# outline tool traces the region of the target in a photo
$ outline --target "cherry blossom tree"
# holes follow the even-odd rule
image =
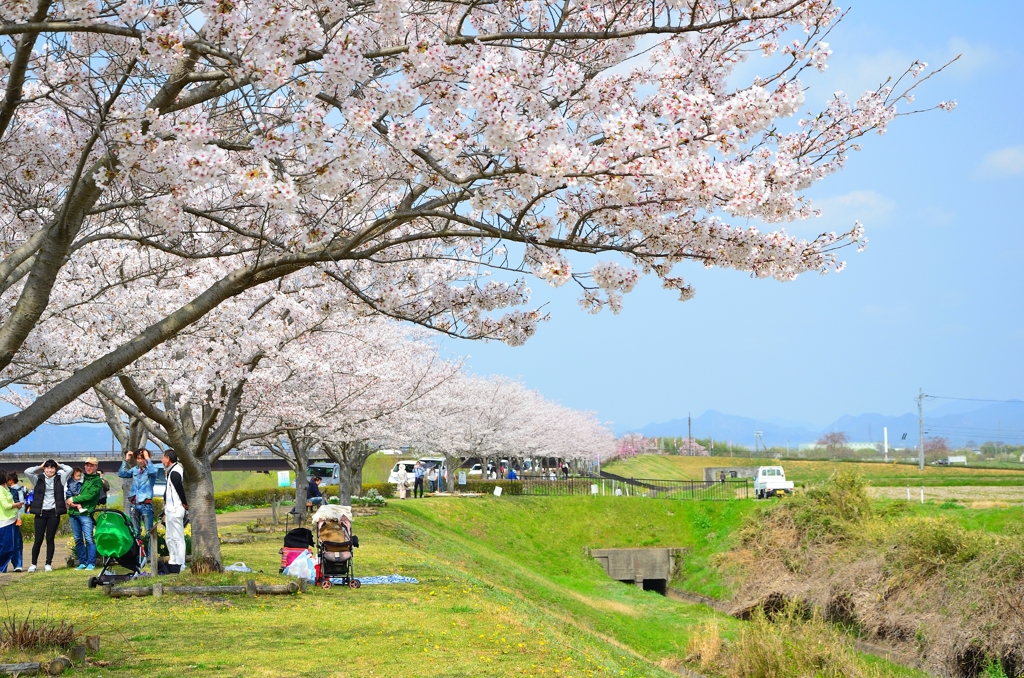
[[[806,102],[800,75],[807,68],[824,68],[831,50],[823,39],[841,13],[830,0],[711,0],[676,3],[600,0],[595,3],[523,2],[455,4],[433,0],[372,4],[215,0],[7,0],[0,11],[0,283],[0,379],[17,382],[19,355],[50,314],[60,287],[78,279],[92,284],[84,299],[185,271],[201,284],[145,324],[79,361],[25,409],[0,421],[0,449],[11,445],[74,400],[238,295],[315,268],[306,280],[333,285],[335,299],[454,335],[519,343],[530,337],[543,314],[528,308],[527,274],[556,285],[578,283],[585,310],[618,309],[641,275],[652,274],[687,300],[694,290],[673,268],[684,260],[787,281],[804,272],[838,270],[837,248],[864,242],[860,227],[808,241],[729,222],[781,223],[816,213],[801,192],[842,165],[862,135],[885,130],[922,80],[923,64],[852,101],[840,93],[824,108],[788,123]],[[765,56],[765,76],[734,83],[734,66],[754,53]],[[108,262],[79,277],[112,246],[139,262],[131,274]],[[568,253],[602,255],[587,271],[572,269]]]
[[[653,441],[638,433],[627,433],[618,440],[616,447],[616,456],[621,459],[625,459],[649,452],[656,446]]]

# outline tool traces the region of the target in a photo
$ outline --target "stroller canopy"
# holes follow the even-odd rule
[[[94,514],[95,528],[94,538],[96,550],[101,556],[118,558],[125,555],[132,547],[135,541],[133,529],[129,520],[122,512],[115,510],[107,510]]]

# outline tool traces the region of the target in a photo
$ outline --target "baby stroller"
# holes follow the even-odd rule
[[[140,537],[136,534],[129,518],[122,512],[116,509],[105,508],[95,510],[91,515],[95,523],[94,540],[97,554],[103,558],[103,566],[98,576],[92,577],[88,580],[88,588],[95,588],[100,585],[110,584],[131,579],[141,573],[146,566],[147,558],[145,546]],[[129,574],[115,574],[112,569],[115,563],[125,569],[129,570]]]
[[[362,584],[354,577],[353,556],[353,549],[359,545],[358,537],[352,535],[350,517],[342,514],[338,520],[320,518],[316,523],[316,535],[318,562],[318,576],[317,583],[325,589],[331,588],[333,584],[332,579],[342,579],[341,583],[352,588],[359,588]]]

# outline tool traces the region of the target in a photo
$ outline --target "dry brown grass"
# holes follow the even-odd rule
[[[698,664],[703,671],[715,666],[719,661],[723,647],[718,619],[710,619],[701,624],[690,638],[687,647],[686,662],[693,664]]]

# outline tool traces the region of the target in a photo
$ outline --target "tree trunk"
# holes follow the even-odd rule
[[[350,491],[350,495],[353,493],[361,497],[364,493],[362,488],[363,480],[362,482],[364,460],[357,470],[353,471],[351,479]]]
[[[218,572],[222,571],[221,555],[214,496],[214,489],[211,466],[207,457],[203,456],[195,459],[195,463],[185,467],[184,484],[188,505],[189,518],[192,530],[192,563],[191,568],[193,573]]]
[[[308,486],[306,476],[306,465],[297,465],[295,487],[295,507],[294,511],[298,518],[300,524],[304,522],[306,515],[306,507]],[[301,466],[301,471],[298,469]]]
[[[361,477],[361,464],[358,471],[354,472],[347,464],[339,464],[340,468],[339,475],[339,503],[343,506],[350,506],[353,487],[355,482],[354,478],[357,474]]]

